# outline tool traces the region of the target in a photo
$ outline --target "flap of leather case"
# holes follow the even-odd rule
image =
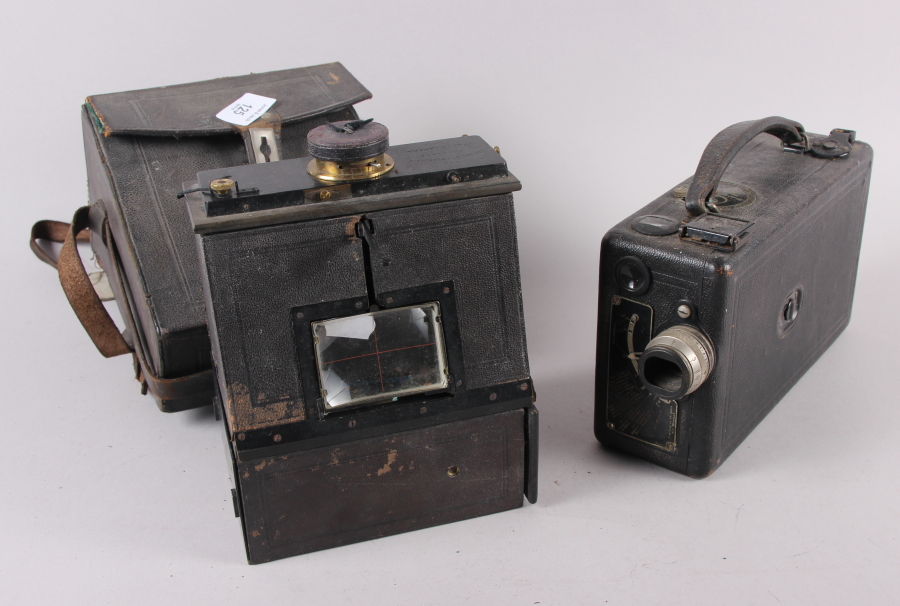
[[[179,136],[223,134],[233,132],[232,125],[216,118],[217,113],[247,92],[277,99],[271,110],[279,115],[283,124],[299,121],[371,98],[372,94],[338,62],[330,64],[217,79],[187,84],[92,96],[86,98],[86,106],[93,117],[96,128],[106,136],[115,135]]]

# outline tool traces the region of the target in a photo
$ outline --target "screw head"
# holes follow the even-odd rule
[[[520,390],[525,391],[527,390],[529,386],[528,383],[523,383],[519,385]]]
[[[497,399],[497,395],[496,393],[492,393],[488,396],[491,401],[495,401]]]
[[[683,304],[678,306],[677,313],[680,318],[685,319],[691,316],[691,308],[687,305]]]
[[[358,301],[355,303],[355,307],[358,309],[359,309],[363,307],[363,303],[360,301]]]
[[[420,408],[420,414],[424,414],[427,413],[427,407],[424,407],[424,406]]]
[[[834,149],[838,147],[838,143],[832,140],[828,140],[822,143],[822,147],[826,149]]]
[[[621,303],[621,298],[618,296],[614,296],[612,301],[614,305],[620,305]]]
[[[215,194],[223,195],[227,193],[234,187],[235,183],[233,179],[227,178],[222,178],[210,181],[210,188]]]
[[[393,303],[393,299],[392,297],[388,297],[386,300],[387,305],[388,304],[392,304]]]
[[[668,442],[666,445],[666,449],[669,451],[674,451],[675,447],[675,444],[672,442]]]
[[[501,154],[499,146],[494,146],[493,149],[496,153]]]
[[[274,442],[278,443],[279,442],[280,442],[282,438],[280,434],[276,434],[273,438]]]
[[[356,426],[356,421],[354,420],[350,420],[348,424],[349,427],[352,428]]]
[[[238,441],[244,441],[245,439],[245,434],[243,433],[239,433],[237,436]]]
[[[302,319],[304,316],[303,312],[298,312],[296,315],[296,316],[298,319]]]
[[[450,288],[448,287],[444,287],[443,289],[443,293],[445,294],[449,294],[450,290]]]

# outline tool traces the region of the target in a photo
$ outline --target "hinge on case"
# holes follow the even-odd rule
[[[754,223],[749,221],[705,213],[680,227],[679,234],[681,239],[732,253],[744,244],[753,227]]]

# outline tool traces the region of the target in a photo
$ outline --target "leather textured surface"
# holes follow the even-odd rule
[[[83,116],[86,158],[91,202],[102,204],[110,225],[122,266],[122,275],[136,318],[137,337],[145,343],[150,371],[160,378],[180,377],[203,371],[211,366],[210,347],[197,253],[189,218],[184,203],[176,198],[184,182],[195,178],[199,171],[246,163],[246,153],[240,134],[180,138],[133,136],[104,136],[96,130],[96,123],[85,109]],[[282,159],[306,157],[306,132],[324,122],[357,118],[354,108],[349,108],[282,127]],[[203,399],[169,406],[160,402],[162,408],[175,409],[208,404],[211,399]]]
[[[211,302],[209,318],[214,354],[232,431],[241,431],[302,420],[305,416],[303,392],[296,359],[295,344],[290,315],[294,307],[366,295],[364,257],[361,242],[355,235],[356,216],[215,234],[200,238]]]
[[[597,353],[595,431],[599,441],[696,478],[714,471],[829,346],[849,321],[873,154],[868,144],[856,142],[848,158],[826,159],[782,151],[779,140],[763,134],[740,151],[725,172],[722,180],[749,188],[758,195],[754,203],[722,209],[723,215],[755,222],[754,230],[742,248],[730,253],[682,240],[677,235],[648,236],[629,228],[633,218],[649,214],[668,216],[680,221],[690,219],[682,201],[671,190],[609,230],[602,243]],[[614,295],[654,306],[653,335],[658,334],[660,326],[675,320],[676,300],[686,297],[698,306],[697,320],[714,344],[717,360],[709,379],[695,392],[679,402],[676,447],[672,452],[643,443],[606,427],[610,308]],[[624,256],[637,256],[651,271],[651,287],[641,296],[628,295],[614,279],[614,264]],[[785,300],[798,287],[802,293],[801,309],[793,326],[785,332],[778,327]]]
[[[380,293],[450,280],[455,284],[466,377],[470,389],[527,378],[529,374],[518,258],[513,198],[510,194],[370,213],[366,215],[373,221],[381,259],[372,263],[375,288]]]
[[[244,528],[249,563],[257,563],[424,528],[520,507],[523,501],[525,449],[523,410],[517,410],[384,436],[348,442],[336,446],[309,450],[237,464],[237,476],[245,520]]]
[[[217,113],[248,92],[276,99],[276,103],[269,109],[280,116],[282,125],[304,121],[312,117],[332,113],[372,96],[339,62],[323,65],[217,79],[193,83],[109,94],[90,96],[86,101],[99,131],[106,136],[115,135],[135,135],[176,136],[227,134],[233,131],[231,125],[215,117]]]

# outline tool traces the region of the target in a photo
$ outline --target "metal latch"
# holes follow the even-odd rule
[[[851,130],[839,129],[833,129],[828,137],[817,138],[810,141],[810,151],[815,157],[828,158],[843,157],[850,153],[855,139],[856,132]]]
[[[735,251],[744,244],[755,223],[749,221],[707,213],[705,213],[680,227],[679,234],[681,239],[729,252]]]
[[[798,153],[808,152],[813,156],[821,158],[832,158],[845,157],[851,152],[856,136],[856,131],[844,129],[833,129],[828,136],[810,136],[803,132],[804,141],[800,143],[783,145],[783,150]]]

